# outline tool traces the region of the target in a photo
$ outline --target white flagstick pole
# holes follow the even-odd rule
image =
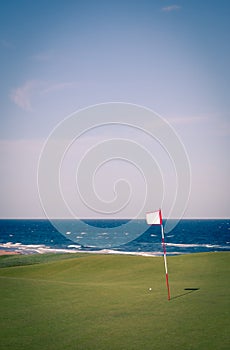
[[[162,242],[162,243],[164,255],[165,272],[166,274],[166,282],[168,294],[168,300],[170,300],[170,290],[169,286],[168,273],[167,265],[166,252],[166,247],[164,239],[164,235],[163,222],[161,225]]]

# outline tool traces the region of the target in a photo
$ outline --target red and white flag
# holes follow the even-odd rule
[[[150,212],[146,213],[146,218],[147,224],[152,225],[162,225],[162,217],[161,210],[157,210],[159,211]]]
[[[150,212],[146,213],[146,218],[147,224],[152,225],[161,225],[162,241],[162,243],[164,255],[165,270],[166,276],[166,282],[168,293],[168,300],[170,300],[170,292],[168,276],[168,272],[166,256],[166,247],[164,239],[164,230],[162,222],[162,216],[161,209],[157,210],[159,211]]]

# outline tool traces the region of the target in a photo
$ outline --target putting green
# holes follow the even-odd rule
[[[156,349],[215,350],[230,349],[229,338],[229,252],[221,253],[193,254],[168,258],[169,278],[172,299],[168,302],[165,280],[163,258],[156,258],[137,256],[79,254],[75,255],[16,256],[10,257],[5,256],[0,258],[0,291],[0,348],[6,350],[60,349],[95,350],[115,350]]]

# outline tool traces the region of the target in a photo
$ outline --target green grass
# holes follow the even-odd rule
[[[168,257],[169,275],[172,299],[168,302],[165,282],[163,258],[80,254],[74,255],[57,255],[25,257],[14,256],[14,266],[6,267],[10,257],[1,257],[0,263],[0,287],[0,348],[6,350],[26,349],[85,350],[149,350],[155,349],[215,350],[230,349],[229,338],[229,253],[207,253]]]
[[[66,259],[72,259],[73,255],[68,253],[64,254],[56,254],[48,253],[46,254],[41,254],[21,255],[4,255],[0,256],[0,268],[5,267],[22,266],[26,265],[30,265],[44,263]],[[84,255],[82,254],[74,254],[75,257],[81,257]]]

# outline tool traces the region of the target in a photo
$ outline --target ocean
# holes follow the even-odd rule
[[[58,220],[64,227],[71,227],[71,231],[66,231],[65,235],[61,234],[48,220],[21,220],[2,219],[0,222],[0,250],[13,251],[24,254],[56,252],[86,252],[120,254],[128,254],[156,256],[162,255],[161,236],[160,226],[156,225],[151,226],[147,226],[145,220],[133,220],[129,222],[128,231],[126,226],[127,220],[86,220],[83,222],[80,220],[71,221],[65,220]],[[165,235],[167,255],[187,254],[203,252],[224,251],[230,251],[230,219],[224,219],[212,220],[208,219],[188,219],[180,221],[172,231]],[[121,238],[114,240],[115,236]]]

